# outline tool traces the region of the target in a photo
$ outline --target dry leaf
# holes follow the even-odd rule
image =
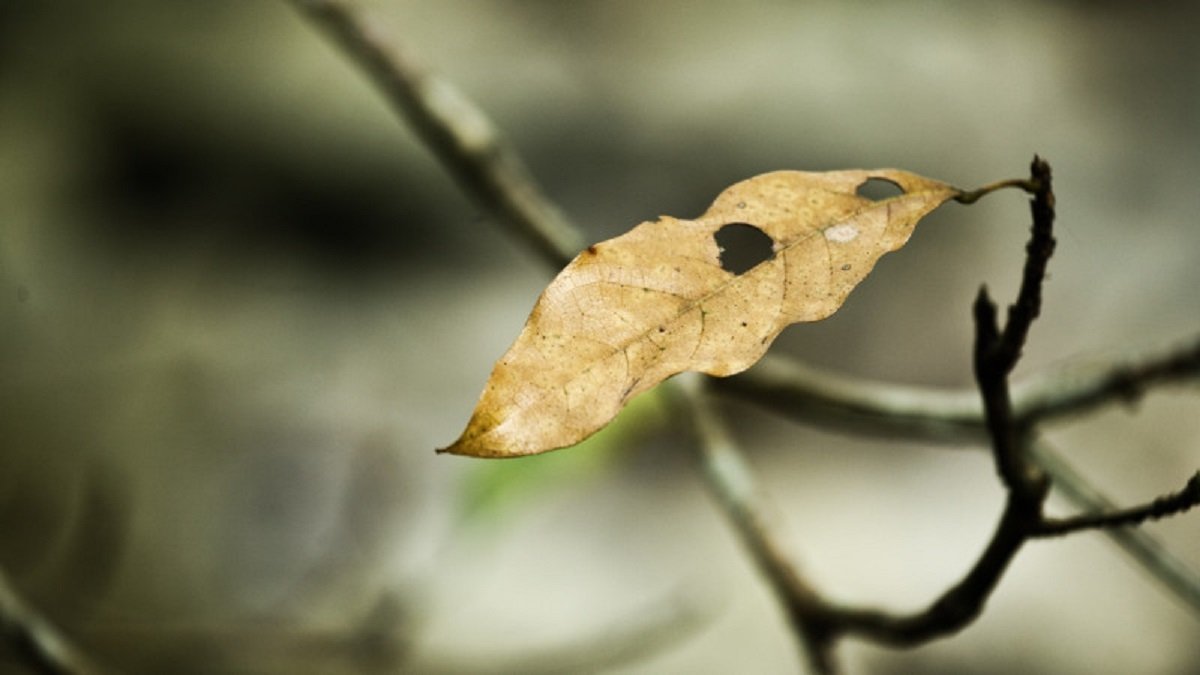
[[[534,454],[575,444],[610,422],[631,397],[686,369],[724,377],[745,370],[759,360],[782,329],[795,322],[820,320],[834,313],[882,255],[906,244],[918,220],[961,191],[949,185],[898,170],[818,172],[779,171],[744,180],[723,191],[704,215],[694,221],[664,217],[582,251],[544,290],[516,342],[497,363],[463,436],[441,452],[484,457],[512,457]],[[723,269],[715,236],[723,226],[740,223],[754,226],[772,238],[774,255],[740,275]],[[899,186],[903,194],[876,201],[855,194],[868,179],[881,179]]]

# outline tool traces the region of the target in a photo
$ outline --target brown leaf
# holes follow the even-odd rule
[[[724,377],[745,370],[759,360],[782,329],[795,322],[820,320],[834,313],[882,255],[906,244],[918,220],[960,191],[950,185],[898,170],[820,172],[779,171],[744,180],[723,191],[704,215],[694,221],[665,217],[641,224],[624,235],[589,247],[564,268],[543,292],[515,343],[496,365],[465,432],[442,452],[483,457],[516,457],[574,445],[611,421],[631,397],[686,369]],[[773,239],[773,256],[739,275],[723,269],[715,236],[722,227],[737,223],[753,225]],[[896,184],[903,194],[876,201],[855,194],[858,187],[873,178]]]

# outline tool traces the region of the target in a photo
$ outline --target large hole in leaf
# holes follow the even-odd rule
[[[720,262],[723,269],[736,275],[743,274],[759,264],[774,257],[773,240],[758,227],[744,223],[732,223],[722,227],[714,235],[716,243],[721,249]]]
[[[859,185],[856,191],[857,195],[873,201],[877,201],[890,198],[904,193],[902,187],[893,181],[881,178],[870,178],[863,183]]]

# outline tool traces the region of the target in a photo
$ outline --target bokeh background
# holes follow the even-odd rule
[[[500,464],[433,455],[461,431],[492,364],[514,338],[550,273],[463,195],[356,68],[282,0],[69,2],[0,2],[0,562],[32,601],[104,662],[132,672],[463,672],[788,673],[803,669],[781,613],[700,484],[682,434],[651,395],[586,448]],[[548,192],[598,241],[660,214],[696,216],[725,185],[766,170],[897,166],[967,187],[1024,174],[1035,151],[1056,168],[1060,248],[1020,375],[1068,361],[1167,346],[1200,329],[1200,151],[1200,49],[1192,3],[1048,2],[364,2],[399,41],[478,101],[522,152]],[[827,434],[730,401],[724,410],[781,507],[784,526],[809,575],[835,597],[897,608],[919,608],[970,564],[990,533],[1003,497],[985,452]],[[841,650],[850,673],[1194,673],[1200,660],[1199,621],[1098,533],[1029,545],[979,620],[960,635],[905,653],[850,642]],[[833,319],[786,330],[775,349],[826,369],[909,384],[970,387],[970,301],[983,281],[1003,300],[1015,293],[1028,217],[1024,197],[1010,192],[968,208],[949,204],[924,221],[905,251],[888,257]],[[1046,432],[1101,487],[1128,504],[1180,487],[1200,458],[1197,388],[1158,391],[1141,402]],[[1200,565],[1200,523],[1194,515],[1150,526],[1179,556]],[[0,672],[21,672],[16,662],[0,655]]]

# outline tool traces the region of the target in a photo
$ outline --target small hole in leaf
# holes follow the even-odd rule
[[[774,257],[773,240],[759,228],[745,223],[732,223],[722,227],[714,235],[717,245],[721,248],[720,261],[722,269],[736,275],[743,274],[759,264]]]
[[[873,201],[877,201],[897,196],[905,193],[901,186],[894,182],[883,178],[870,178],[863,183],[859,185],[856,191],[857,195]]]

